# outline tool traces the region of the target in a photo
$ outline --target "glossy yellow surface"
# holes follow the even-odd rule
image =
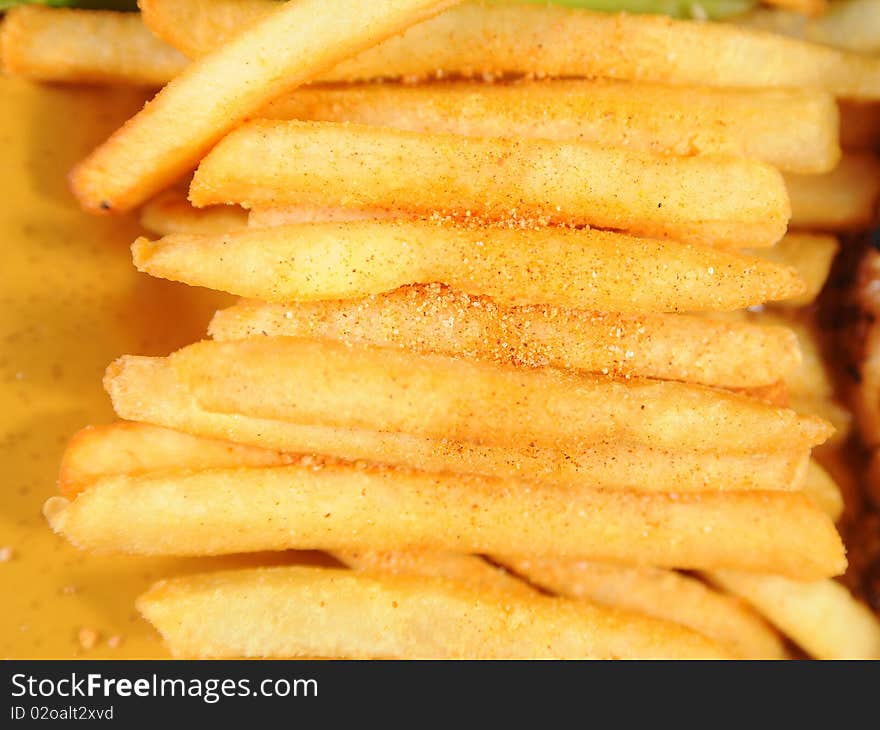
[[[0,475],[0,552],[0,657],[165,657],[158,635],[136,615],[132,601],[156,578],[212,566],[266,561],[258,556],[220,561],[151,559],[83,554],[51,534],[41,514],[42,503],[55,492],[58,462],[67,438],[85,424],[112,422],[113,412],[100,384],[105,366],[122,353],[161,354],[203,336],[208,317],[220,300],[205,292],[155,280],[133,271],[128,247],[140,230],[134,220],[89,217],[78,210],[66,188],[66,174],[71,165],[144,103],[142,91],[43,87],[0,77],[0,246]],[[93,649],[84,648],[78,635],[83,628],[99,633]]]

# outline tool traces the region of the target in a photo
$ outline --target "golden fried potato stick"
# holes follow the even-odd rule
[[[800,365],[786,376],[786,382],[791,393],[796,396],[805,395],[816,397],[832,397],[834,393],[834,386],[827,362],[823,354],[818,327],[811,315],[799,313],[786,316],[782,313],[763,312],[752,318],[753,322],[759,320],[775,326],[785,326],[797,337],[802,357]]]
[[[70,183],[82,206],[93,212],[125,212],[137,206],[195,167],[209,149],[241,121],[279,95],[311,79],[334,64],[389,37],[453,4],[455,0],[377,0],[364,5],[352,14],[347,3],[336,0],[302,0],[277,6],[275,11],[251,23],[221,47],[188,66],[142,110],[73,170]]]
[[[772,246],[784,234],[791,208],[780,173],[765,163],[726,156],[677,157],[603,147],[583,142],[559,142],[535,139],[478,138],[444,134],[427,134],[366,125],[314,122],[256,120],[241,127],[222,140],[200,163],[190,188],[190,200],[197,206],[237,202],[247,208],[301,204],[359,209],[393,209],[414,215],[429,215],[437,211],[463,218],[473,215],[518,225],[528,222],[555,222],[624,230],[634,234],[724,246]]]
[[[611,440],[660,448],[729,452],[802,448],[823,442],[831,431],[823,421],[728,392],[689,384],[646,380],[612,381],[601,377],[550,370],[528,370],[443,356],[418,354],[387,348],[351,348],[338,342],[264,337],[234,342],[201,342],[179,350],[169,358],[183,384],[205,410],[342,428],[362,428],[516,448],[557,448],[570,451]]]
[[[219,235],[247,227],[249,214],[238,206],[214,206],[198,209],[193,207],[188,201],[185,194],[175,189],[169,189],[147,202],[140,210],[140,222],[143,227],[152,232],[163,236],[182,233],[186,234]]]
[[[729,571],[714,571],[706,576],[710,581],[747,601],[809,654],[818,659],[880,659],[880,624],[873,613],[854,598],[844,586],[832,580],[823,580],[816,582],[800,582],[773,575],[761,575]]]
[[[786,174],[785,181],[791,200],[791,224],[792,228],[837,231],[849,231],[867,228],[876,220],[878,199],[880,199],[880,161],[875,155],[852,153],[843,156],[839,164],[832,172],[822,175],[805,176]]]
[[[731,391],[748,397],[758,399],[770,405],[786,408],[789,408],[789,398],[788,389],[784,381],[780,380],[772,384],[750,388],[730,388]]]
[[[839,487],[832,477],[815,459],[811,458],[802,490],[809,497],[836,523],[844,512],[844,501],[842,493]]]
[[[500,560],[517,574],[543,589],[562,596],[584,600],[675,622],[688,627],[726,647],[739,657],[747,659],[785,659],[787,654],[779,636],[762,618],[740,600],[716,591],[697,579],[669,570],[647,567],[636,567],[580,561],[569,561],[535,558]]]
[[[796,490],[804,484],[810,448],[742,454],[665,450],[615,443],[595,444],[575,454],[553,449],[489,447],[446,439],[430,439],[404,434],[297,424],[282,421],[208,412],[200,407],[180,383],[169,361],[157,358],[127,357],[110,366],[104,383],[120,418],[142,421],[215,439],[221,439],[288,452],[324,454],[350,461],[381,462],[436,472],[471,473],[574,487],[587,485],[603,489],[637,489],[645,491]]]
[[[7,76],[18,76],[39,81],[74,83],[108,83],[147,86],[160,86],[179,74],[190,62],[184,55],[157,37],[145,27],[139,15],[130,13],[42,7],[37,5],[25,5],[8,9],[0,28],[0,65]]]
[[[593,658],[723,658],[729,656],[719,645],[681,626],[639,615],[540,595],[512,595],[505,591],[490,591],[445,579],[360,572],[323,568],[289,567],[217,572],[159,582],[137,600],[138,610],[156,627],[175,656],[207,658],[287,658],[292,657],[432,659]]]
[[[220,440],[201,438],[177,431],[135,422],[123,422],[110,425],[84,427],[72,437],[64,452],[59,475],[59,488],[62,495],[72,498],[102,476],[125,474],[136,474],[175,468],[201,469],[243,466],[273,466],[293,463],[299,458],[287,453]]]
[[[730,310],[799,295],[805,286],[793,267],[719,249],[638,238],[599,230],[491,228],[439,224],[431,221],[362,221],[341,223],[316,223],[240,230],[219,234],[172,234],[154,242],[140,237],[131,248],[137,270],[160,277],[273,302],[349,299],[388,292],[406,284],[441,282],[472,295],[487,296],[503,304],[537,304],[621,312]]]
[[[501,591],[530,596],[535,595],[535,589],[527,583],[514,576],[502,567],[493,565],[478,556],[464,553],[425,551],[409,551],[381,552],[370,550],[357,551],[337,551],[333,554],[335,558],[353,570],[377,573],[389,573],[393,575],[446,579],[494,592]]]
[[[502,306],[487,298],[467,295],[439,285],[403,287],[388,293],[354,300],[307,302],[284,305],[245,299],[215,314],[208,333],[217,341],[242,339],[262,335],[338,340],[352,345],[365,344],[468,357],[527,366],[552,366],[606,374],[616,377],[644,377],[700,383],[713,386],[749,388],[773,384],[798,367],[800,356],[794,335],[786,328],[743,323],[730,323],[686,315],[653,314],[629,315],[541,306]]]
[[[838,112],[833,98],[825,92],[810,90],[768,90],[718,89],[604,81],[562,80],[558,81],[531,81],[509,84],[459,83],[417,85],[371,84],[340,87],[305,87],[273,101],[258,114],[269,119],[347,122],[385,126],[417,132],[446,133],[483,137],[533,138],[590,142],[605,146],[679,155],[724,154],[760,159],[786,171],[814,174],[831,171],[840,157]]]
[[[824,234],[791,232],[787,234],[781,241],[772,248],[756,250],[748,253],[765,258],[778,264],[795,268],[801,278],[806,284],[806,291],[781,303],[787,306],[799,307],[812,303],[818,295],[827,280],[833,261],[840,247],[836,237]]]
[[[588,487],[562,487],[466,475],[435,474],[384,466],[338,462],[321,463],[311,456],[286,466],[167,470],[144,474],[101,477],[73,500],[53,496],[43,510],[53,529],[81,549],[149,555],[199,556],[292,549],[321,550],[433,550],[523,556],[533,555],[709,570],[724,568],[779,574],[808,581],[839,574],[847,566],[843,546],[831,520],[803,495],[789,492],[725,492],[672,494],[598,490]]]
[[[822,352],[818,327],[812,320],[815,314],[811,309],[780,308],[773,311],[752,312],[747,310],[738,310],[731,312],[713,312],[706,316],[726,322],[748,323],[787,327],[797,335],[802,356],[801,364],[784,378],[789,394],[789,407],[800,413],[811,413],[819,415],[832,424],[835,430],[829,441],[837,443],[845,440],[851,428],[852,417],[848,410],[838,402],[833,381],[827,369],[826,359]]]
[[[835,430],[831,440],[835,442],[845,441],[852,427],[852,414],[839,402],[831,372],[821,346],[819,327],[813,320],[815,315],[808,312],[801,312],[800,314],[770,320],[771,313],[764,313],[760,315],[768,324],[775,322],[789,327],[798,337],[802,358],[801,365],[786,376],[786,381],[789,389],[791,407],[799,412],[817,414],[832,424]]]
[[[880,98],[880,60],[729,24],[676,20],[661,16],[614,14],[539,4],[494,4],[464,3],[317,76],[320,81],[354,81],[381,78],[421,79],[440,76],[525,75],[541,77],[580,77],[726,87],[797,87],[820,88],[846,98]],[[194,59],[208,52],[244,25],[272,10],[272,0],[140,0],[145,22],[154,32]]]
[[[789,397],[789,407],[800,413],[810,413],[818,416],[832,425],[834,432],[827,443],[838,443],[846,441],[853,428],[853,416],[851,412],[834,398],[826,397],[815,397],[803,395],[797,395]]]
[[[400,213],[391,210],[343,208],[336,206],[324,206],[300,204],[294,206],[252,208],[248,214],[248,228],[261,228],[295,224],[362,221],[375,220],[398,220],[404,217]],[[431,216],[433,220],[442,219],[440,214]]]
[[[178,432],[135,423],[126,423],[110,426],[84,429],[71,440],[65,455],[60,482],[62,493],[71,498],[100,477],[115,474],[131,474],[170,468],[202,469],[223,466],[259,466],[274,463],[291,463],[288,455],[192,437]],[[384,552],[364,551],[336,551],[333,556],[354,569],[409,575],[446,578],[489,590],[504,590],[524,594],[533,594],[533,588],[503,570],[490,565],[476,556],[446,552]]]
[[[194,470],[220,468],[274,466],[302,462],[301,458],[285,453],[221,441],[195,437],[181,432],[141,423],[121,422],[106,426],[89,426],[76,433],[66,448],[60,470],[59,486],[62,496],[73,499],[99,478],[114,475],[131,475],[177,468]],[[493,566],[477,556],[450,552],[382,552],[364,550],[360,551],[339,551],[333,554],[335,558],[353,569],[439,577],[488,587],[492,590],[506,590],[523,593],[533,593],[534,589],[501,568]]]

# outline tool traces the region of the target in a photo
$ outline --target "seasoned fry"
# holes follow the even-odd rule
[[[270,119],[360,123],[392,127],[416,132],[447,133],[481,137],[536,138],[590,142],[605,146],[679,155],[722,154],[755,158],[792,172],[817,174],[830,171],[840,158],[838,113],[833,97],[823,92],[804,90],[755,90],[698,88],[602,81],[565,80],[508,84],[460,83],[421,85],[372,84],[331,88],[305,87],[273,101],[258,114]]]
[[[442,578],[492,592],[501,591],[530,596],[535,594],[535,589],[525,582],[515,577],[502,568],[494,566],[478,556],[451,552],[415,551],[381,552],[367,551],[336,551],[333,556],[353,570],[407,576],[419,576],[427,578]]]
[[[789,407],[800,413],[808,413],[813,414],[823,419],[832,425],[834,432],[827,443],[840,443],[846,441],[853,427],[853,417],[850,411],[839,403],[834,397],[817,397],[806,395],[795,395],[789,398]]]
[[[113,474],[131,474],[174,467],[192,469],[241,466],[259,466],[291,462],[291,457],[275,452],[194,438],[177,432],[140,424],[130,423],[82,430],[72,441],[66,453],[60,481],[63,494],[71,498],[98,478]],[[447,578],[486,590],[503,590],[530,595],[534,590],[520,580],[474,556],[447,552],[380,552],[369,551],[336,551],[335,557],[354,569]],[[698,623],[682,621],[681,616],[694,612],[686,610],[683,614],[677,607],[668,619],[687,625],[708,636],[714,636]],[[737,650],[738,644],[719,635],[714,637],[722,644]],[[628,608],[618,601],[600,601],[609,605]],[[753,646],[754,651],[746,656],[764,656]],[[590,598],[570,591],[559,591],[582,598]],[[645,615],[655,615],[656,611],[647,610]],[[632,604],[631,610],[639,611],[640,607]],[[618,568],[617,573],[628,569]]]
[[[778,382],[753,388],[731,388],[732,392],[741,394],[751,398],[756,398],[768,404],[784,408],[789,408],[789,396],[788,389],[784,381],[776,381]]]
[[[693,243],[752,247],[772,245],[784,235],[790,209],[781,174],[764,163],[725,156],[672,157],[650,153],[606,148],[580,142],[463,137],[456,135],[425,134],[365,125],[290,121],[253,121],[228,135],[201,162],[190,187],[190,200],[197,206],[235,202],[250,208],[304,203],[358,209],[393,209],[417,215],[429,215],[437,211],[463,218],[471,214],[493,220],[584,224]]]
[[[834,386],[828,366],[822,353],[817,326],[810,317],[800,316],[785,317],[769,313],[760,313],[760,319],[778,326],[786,326],[797,336],[802,356],[801,364],[785,378],[790,391],[793,395],[831,398],[834,394]]]
[[[175,656],[205,658],[258,657],[395,658],[402,659],[573,658],[713,658],[727,656],[722,647],[681,626],[638,615],[535,594],[531,596],[481,590],[449,580],[315,568],[289,567],[244,571],[226,571],[161,581],[137,600],[138,609],[159,631]]]
[[[839,574],[846,566],[843,546],[830,519],[801,494],[786,492],[643,493],[559,487],[465,475],[435,474],[388,467],[319,462],[306,456],[300,463],[277,467],[167,470],[146,474],[101,477],[72,501],[56,496],[47,501],[43,511],[54,530],[82,549],[153,555],[215,555],[285,549],[354,550],[433,550],[523,556],[533,555],[695,569],[727,568],[772,573],[808,580]]]
[[[466,3],[450,10],[339,65],[317,78],[323,81],[356,81],[385,77],[414,79],[438,76],[527,75],[542,77],[580,77],[727,87],[797,87],[820,88],[846,98],[878,98],[880,94],[880,60],[728,24],[675,20],[660,16],[614,14],[559,7],[554,5]],[[157,34],[191,57],[198,57],[220,44],[239,28],[273,9],[271,0],[141,0],[145,21]]]
[[[93,83],[113,83],[149,86],[161,86],[181,72],[190,63],[184,55],[161,40],[146,28],[138,14],[45,7],[34,5],[26,5],[9,9],[0,27],[0,63],[5,74],[39,81]]]
[[[542,588],[558,595],[586,600],[675,622],[688,627],[728,648],[738,657],[752,659],[785,659],[787,654],[780,638],[760,617],[739,600],[711,589],[702,582],[674,571],[645,567],[632,567],[588,562],[525,558],[505,561],[513,571]]]
[[[875,616],[852,596],[845,587],[832,580],[805,583],[792,581],[780,576],[747,574],[731,571],[715,571],[708,575],[709,580],[750,603],[810,655],[818,659],[880,659],[880,627]]]
[[[783,301],[783,305],[796,307],[808,305],[815,300],[827,280],[833,260],[839,249],[839,241],[833,236],[820,234],[800,233],[789,233],[774,247],[750,252],[754,255],[763,257],[780,265],[790,266],[796,269],[800,277],[806,284],[806,290],[801,294]]]
[[[844,509],[844,500],[840,489],[829,473],[815,460],[811,459],[802,491],[809,497],[835,522],[839,521]]]
[[[131,248],[137,269],[156,276],[274,302],[346,299],[387,292],[406,284],[442,282],[471,295],[488,296],[503,304],[536,304],[626,312],[730,310],[800,294],[805,287],[794,268],[723,250],[629,237],[622,234],[592,230],[461,227],[424,221],[367,221],[340,223],[316,223],[235,231],[217,235],[175,234],[154,242],[140,237]]]
[[[251,209],[248,214],[248,228],[261,228],[295,224],[339,222],[374,220],[397,220],[404,216],[390,210],[342,208],[337,206],[323,206],[299,204],[294,206],[259,208]]]
[[[195,167],[207,151],[242,120],[279,95],[299,85],[342,60],[450,6],[455,0],[384,0],[367,3],[354,14],[340,0],[301,0],[283,5],[252,24],[220,48],[193,63],[159,93],[156,98],[72,171],[71,185],[82,206],[93,212],[124,212],[137,206]]]
[[[785,180],[791,200],[791,224],[793,228],[839,231],[848,231],[868,228],[876,218],[878,197],[880,199],[880,162],[874,155],[850,153],[843,156],[838,166],[831,172],[823,175],[807,176],[787,174]]]
[[[815,413],[834,425],[835,431],[831,440],[835,442],[843,442],[849,433],[852,425],[852,416],[848,410],[838,402],[836,390],[827,361],[822,351],[818,327],[811,317],[802,312],[799,316],[781,317],[771,320],[768,312],[760,316],[769,323],[774,322],[786,325],[797,335],[802,355],[801,365],[786,376],[786,380],[791,397],[790,406],[795,410],[802,413]]]
[[[72,498],[99,478],[107,475],[136,474],[175,468],[201,469],[242,466],[272,466],[293,463],[296,459],[292,455],[276,451],[224,441],[196,437],[181,432],[143,424],[126,422],[105,426],[90,426],[79,431],[71,440],[66,448],[60,469],[59,486],[62,495]]]
[[[824,421],[724,391],[680,383],[640,380],[618,381],[551,370],[533,371],[435,355],[422,355],[384,348],[351,348],[336,342],[264,337],[234,342],[203,342],[186,347],[169,358],[183,384],[206,410],[345,428],[366,428],[514,448],[557,448],[571,452],[608,440],[672,449],[735,452],[801,448],[823,442],[830,431]]]
[[[812,413],[820,416],[832,424],[835,430],[829,442],[837,443],[845,440],[850,430],[852,418],[848,410],[839,403],[827,364],[821,349],[819,332],[812,318],[816,314],[810,310],[781,309],[774,311],[764,311],[757,313],[744,310],[723,313],[715,312],[708,315],[711,319],[719,319],[726,322],[761,323],[765,325],[786,327],[796,333],[802,355],[801,364],[784,378],[789,394],[789,407],[800,413]]]
[[[118,414],[123,418],[143,421],[215,439],[222,439],[289,452],[324,454],[351,461],[383,462],[435,472],[471,473],[572,487],[589,486],[602,489],[636,489],[645,491],[792,490],[801,488],[806,474],[809,449],[742,454],[663,450],[615,443],[594,445],[574,454],[552,449],[489,447],[445,439],[426,439],[405,434],[304,425],[228,414],[211,413],[199,407],[177,379],[171,364],[167,360],[130,356],[108,368],[105,384]]]
[[[657,314],[627,315],[537,306],[515,307],[499,305],[489,299],[469,296],[438,285],[404,287],[389,293],[355,300],[300,303],[281,306],[247,299],[216,313],[208,329],[215,340],[237,340],[259,335],[300,337],[338,340],[352,345],[365,344],[468,357],[527,366],[553,366],[623,377],[644,377],[700,383],[713,386],[749,388],[773,384],[798,367],[800,357],[795,336],[785,327],[720,322],[702,317]]]
[[[817,325],[807,316],[803,314],[794,317],[770,319],[771,313],[764,313],[760,316],[769,324],[774,323],[787,326],[797,335],[802,355],[801,365],[786,376],[786,381],[790,394],[790,407],[801,413],[815,413],[834,425],[835,431],[830,441],[838,443],[846,440],[852,425],[852,414],[838,402],[835,386],[821,347]]]
[[[199,209],[193,207],[188,201],[184,193],[171,189],[160,194],[143,206],[140,212],[140,224],[148,230],[161,235],[180,234],[220,235],[247,227],[248,223],[248,214],[238,206],[215,206]]]
[[[107,426],[84,428],[71,439],[64,454],[59,480],[60,493],[71,500],[98,479],[105,476],[141,474],[175,468],[196,470],[218,468],[277,466],[301,461],[290,454],[226,442],[200,438],[176,431],[139,423],[123,422]],[[532,593],[533,589],[504,570],[493,566],[476,556],[449,552],[381,552],[366,550],[336,552],[333,556],[353,569],[439,577],[484,586],[492,590]]]

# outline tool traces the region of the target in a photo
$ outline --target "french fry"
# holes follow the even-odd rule
[[[292,462],[291,457],[275,452],[194,438],[177,432],[135,423],[85,429],[74,437],[67,449],[60,479],[62,494],[71,498],[102,476],[140,473],[174,467],[192,469],[241,466],[259,466]],[[336,551],[334,556],[350,567],[360,570],[444,578],[491,591],[504,590],[521,594],[534,594],[533,588],[503,570],[490,565],[476,556],[445,552],[382,552],[366,551]]]
[[[503,568],[492,565],[478,556],[451,552],[414,551],[381,552],[367,550],[363,551],[338,551],[333,554],[335,558],[350,568],[358,571],[445,579],[494,592],[500,591],[529,596],[535,595],[535,589],[527,583],[515,577]]]
[[[823,355],[816,323],[808,316],[801,315],[787,317],[769,313],[761,313],[758,317],[769,324],[788,327],[797,337],[802,355],[801,364],[786,377],[786,382],[791,393],[796,396],[805,396],[827,398],[834,396],[834,385],[825,359]]]
[[[207,658],[241,657],[284,658],[292,657],[434,659],[545,658],[710,658],[727,656],[720,646],[681,626],[637,615],[539,595],[528,596],[483,590],[447,580],[316,568],[291,567],[244,571],[223,571],[159,582],[137,600],[138,610],[158,629],[175,656]]]
[[[756,398],[770,405],[785,408],[789,408],[789,399],[788,388],[784,381],[781,380],[771,384],[752,388],[734,388],[730,389],[732,392],[740,394],[750,398]]]
[[[811,459],[802,491],[809,497],[836,523],[844,512],[844,500],[841,490],[832,477],[815,459]]]
[[[710,581],[747,601],[809,654],[818,659],[880,659],[880,625],[872,612],[854,598],[844,586],[832,580],[813,582],[798,582],[778,576],[749,574],[731,571],[713,571],[708,577]]]
[[[724,156],[676,157],[601,147],[586,143],[463,137],[456,135],[426,134],[365,125],[267,120],[250,122],[228,135],[200,163],[190,188],[190,200],[197,206],[237,202],[247,208],[299,204],[365,209],[393,209],[420,216],[438,212],[466,219],[469,214],[519,225],[536,222],[582,224],[693,243],[733,246],[770,246],[783,236],[790,211],[785,187],[778,171],[762,162]]]
[[[436,472],[470,473],[570,487],[591,486],[602,489],[637,489],[645,491],[794,490],[803,486],[810,449],[739,454],[653,449],[616,443],[594,445],[576,454],[552,449],[488,447],[445,439],[427,439],[404,434],[306,425],[209,412],[201,408],[183,387],[168,360],[130,356],[110,367],[104,383],[121,418],[142,421],[199,435],[288,452],[324,454],[350,461],[381,462]]]
[[[630,237],[622,234],[593,230],[462,227],[426,221],[366,221],[341,223],[318,223],[241,230],[215,235],[173,234],[155,242],[140,237],[131,248],[136,268],[155,276],[274,302],[346,299],[388,292],[406,284],[440,282],[469,294],[489,297],[503,304],[537,304],[622,312],[730,310],[800,294],[805,287],[794,268],[729,251]]]
[[[843,156],[839,164],[832,172],[822,175],[805,176],[786,174],[785,181],[791,200],[791,224],[792,228],[838,231],[852,231],[869,227],[876,218],[878,197],[880,199],[880,162],[874,155],[851,153]]]
[[[839,102],[840,126],[840,143],[843,149],[854,151],[870,152],[880,150],[880,104],[874,103]]]
[[[792,267],[796,269],[800,277],[806,284],[806,291],[785,301],[781,304],[797,307],[804,306],[813,302],[823,287],[828,277],[832,263],[839,249],[839,242],[834,236],[808,233],[789,233],[774,247],[750,252],[754,255],[761,256],[780,265]]]
[[[248,214],[248,228],[262,228],[295,224],[362,221],[371,220],[397,220],[402,217],[393,211],[373,209],[356,209],[333,206],[303,205],[299,204],[294,206],[259,208],[251,209]]]
[[[551,366],[607,374],[616,377],[644,377],[691,382],[722,387],[755,387],[773,384],[798,367],[800,356],[794,335],[787,328],[720,322],[702,317],[656,314],[628,315],[536,306],[514,307],[499,305],[489,299],[469,296],[438,285],[404,287],[389,293],[355,300],[300,303],[285,306],[246,299],[215,314],[208,331],[218,341],[243,339],[260,335],[338,340],[353,345],[366,344],[469,357],[526,366]]]
[[[140,423],[123,422],[107,426],[87,427],[75,434],[66,448],[60,471],[59,486],[62,495],[72,500],[100,477],[141,474],[175,468],[194,470],[220,468],[275,466],[302,461],[290,454],[221,441],[195,437],[181,432]],[[354,569],[431,577],[441,577],[491,589],[532,594],[533,589],[504,570],[493,566],[476,556],[449,552],[381,552],[367,551],[337,551],[333,557]]]
[[[830,171],[840,158],[838,113],[833,97],[825,93],[808,90],[765,90],[720,89],[598,81],[565,80],[508,84],[460,83],[417,85],[375,84],[341,87],[305,87],[273,101],[258,114],[269,119],[359,123],[392,127],[416,132],[456,134],[483,137],[534,138],[585,141],[605,146],[679,155],[722,154],[755,158],[792,172],[817,174]]]
[[[247,227],[248,223],[248,214],[238,206],[215,206],[199,209],[193,207],[188,201],[185,194],[170,188],[149,201],[140,209],[140,224],[149,231],[163,236],[182,233],[186,234],[219,235]]]
[[[774,311],[751,312],[744,309],[725,313],[713,312],[707,316],[727,322],[752,323],[788,327],[797,337],[802,355],[802,363],[784,378],[789,393],[788,406],[799,413],[813,413],[831,423],[835,430],[827,443],[839,443],[846,440],[852,425],[852,414],[838,402],[836,391],[820,342],[820,335],[817,324],[812,319],[814,313],[810,310],[781,309]]]
[[[843,546],[831,520],[802,494],[783,492],[645,493],[561,487],[464,475],[434,474],[390,467],[317,461],[307,456],[299,463],[284,466],[165,470],[147,474],[100,477],[72,501],[60,496],[47,500],[43,511],[54,531],[82,549],[150,555],[218,555],[269,550],[435,550],[523,557],[531,555],[710,570],[722,568],[773,573],[810,581],[841,573],[846,565]]]
[[[835,430],[827,443],[841,443],[847,439],[852,430],[853,424],[853,417],[851,412],[834,398],[830,397],[815,397],[807,395],[794,395],[789,398],[789,407],[800,413],[811,413],[830,423]]]
[[[391,36],[453,4],[454,0],[384,0],[368,3],[352,14],[341,1],[304,0],[277,6],[276,11],[256,20],[219,49],[191,64],[171,82],[142,110],[73,170],[70,183],[82,206],[93,212],[123,212],[131,210],[195,167],[204,154],[235,125],[277,96],[309,80],[336,63]]]
[[[138,423],[123,422],[110,425],[86,427],[75,434],[65,450],[60,469],[59,486],[62,495],[72,498],[102,476],[126,474],[136,474],[175,468],[201,469],[242,466],[271,466],[293,463],[297,458],[286,453],[224,441],[196,437],[181,432]]]
[[[880,60],[728,24],[675,20],[660,16],[614,14],[559,7],[554,5],[466,3],[454,8],[340,64],[317,78],[322,81],[352,81],[386,78],[418,79],[439,76],[527,75],[540,77],[607,78],[634,81],[749,88],[794,87],[820,88],[846,98],[877,98],[880,94]],[[272,10],[271,0],[141,0],[145,21],[158,35],[193,58],[203,55],[248,23]]]
[[[801,365],[785,377],[790,395],[790,407],[801,413],[814,413],[831,423],[835,430],[829,442],[838,443],[845,441],[852,428],[852,416],[848,409],[840,404],[827,360],[823,354],[817,324],[802,312],[799,316],[770,320],[770,312],[759,315],[769,323],[774,322],[787,326],[797,335],[802,355]]]
[[[546,590],[565,597],[580,599],[676,622],[716,641],[739,657],[750,659],[785,659],[787,654],[778,634],[769,627],[761,617],[739,600],[711,589],[701,581],[673,571],[646,567],[631,567],[582,561],[565,561],[535,558],[524,558],[503,562],[517,574]]]
[[[151,86],[161,86],[180,73],[190,63],[184,55],[154,35],[143,23],[138,14],[59,8],[26,5],[9,9],[0,28],[0,63],[5,74],[40,81],[86,83],[109,83]]]
[[[848,409],[839,402],[827,359],[822,350],[818,326],[808,314],[802,312],[799,316],[780,317],[773,321],[786,325],[793,330],[798,338],[803,359],[800,366],[789,373],[786,379],[790,394],[790,407],[801,413],[814,413],[833,424],[835,431],[830,441],[837,443],[845,441],[852,427],[852,416]],[[760,314],[770,325],[769,313]]]
[[[550,370],[527,370],[436,355],[423,355],[385,348],[351,348],[338,342],[264,337],[234,342],[201,342],[180,350],[169,358],[183,384],[201,406],[210,411],[344,428],[363,428],[517,448],[556,448],[570,452],[609,440],[672,449],[731,452],[803,448],[823,442],[830,430],[823,421],[728,392],[687,384],[647,380],[611,381],[601,377]]]

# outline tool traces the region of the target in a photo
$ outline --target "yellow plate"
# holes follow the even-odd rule
[[[0,141],[3,163],[0,184],[0,239],[3,250],[0,268],[0,424],[0,549],[0,597],[0,656],[9,658],[76,657],[165,657],[158,635],[135,614],[133,599],[157,578],[211,567],[267,562],[266,555],[214,560],[147,559],[83,554],[51,534],[40,512],[43,501],[55,492],[58,462],[66,440],[81,426],[115,419],[100,382],[106,365],[123,353],[162,354],[204,336],[206,321],[222,300],[206,292],[152,279],[133,271],[128,247],[140,230],[133,219],[89,217],[78,210],[66,187],[67,170],[145,102],[143,91],[38,86],[0,77]],[[267,558],[271,563],[290,558],[280,555]]]

